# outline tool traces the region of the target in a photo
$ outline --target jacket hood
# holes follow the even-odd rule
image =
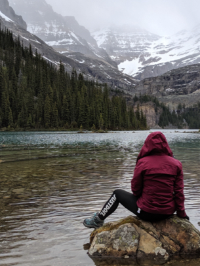
[[[149,135],[146,139],[142,148],[137,158],[137,161],[142,158],[149,155],[158,154],[160,153],[173,157],[173,154],[167,142],[166,138],[163,133],[159,132],[154,132],[150,134]]]

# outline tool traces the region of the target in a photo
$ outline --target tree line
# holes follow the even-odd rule
[[[168,106],[167,106],[163,103],[159,102],[157,98],[155,96],[147,95],[139,95],[141,96],[136,96],[134,97],[134,101],[138,101],[141,103],[149,102],[153,102],[154,104],[155,111],[156,115],[159,111],[160,116],[159,117],[158,125],[163,128],[169,125],[170,124],[179,128],[182,128],[183,126],[183,117],[179,116],[179,114],[174,110],[171,112]]]
[[[183,127],[187,126],[191,129],[199,129],[200,127],[200,118],[199,120],[200,114],[200,102],[190,107],[186,107],[185,104],[181,104],[181,103],[177,106],[176,110],[171,111],[168,106],[167,107],[164,103],[160,103],[156,97],[148,95],[142,95],[138,96],[134,96],[134,102],[140,101],[139,102],[141,103],[148,102],[152,101],[154,104],[156,114],[160,108],[161,112],[159,119],[158,125],[163,128],[169,125],[170,124],[179,128],[183,128]]]
[[[78,74],[74,69],[71,74],[66,72],[63,64],[61,63],[56,67],[45,60],[37,51],[33,52],[31,47],[24,47],[19,38],[15,39],[9,30],[0,29],[0,128],[17,129],[21,128],[26,129],[49,129],[53,128],[76,129],[80,128],[89,129],[110,129],[114,130],[129,129],[147,129],[146,117],[138,107],[135,113],[133,107],[127,106],[126,101],[122,96],[110,96],[108,88],[106,84],[99,84],[93,81],[86,80],[82,74]]]

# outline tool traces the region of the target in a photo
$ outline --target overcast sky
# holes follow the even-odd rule
[[[181,30],[190,28],[200,23],[200,0],[45,0],[52,6],[55,11],[63,15],[75,16],[76,20],[82,25],[90,30],[111,25],[123,25],[127,24],[132,25],[137,25],[154,33],[161,35],[168,35],[173,34]]]

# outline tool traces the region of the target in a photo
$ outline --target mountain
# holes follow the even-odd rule
[[[153,42],[159,39],[160,37],[154,34],[152,34],[138,27],[131,27],[126,25],[122,27],[113,27],[106,29],[96,31],[92,33],[92,35],[98,43],[99,47],[104,48],[114,61],[115,61],[119,64],[127,60],[132,60],[137,57],[140,57],[141,54],[149,50]],[[132,73],[127,73],[130,74]]]
[[[14,34],[15,38],[19,37],[22,42],[23,40],[23,45],[27,47],[31,44],[34,51],[38,51],[43,57],[46,60],[58,66],[61,60],[64,65],[66,70],[70,72],[74,69],[76,69],[78,73],[83,73],[86,79],[92,79],[101,83],[108,83],[108,85],[114,89],[118,88],[126,91],[127,92],[131,90],[133,85],[135,84],[135,80],[131,77],[122,73],[114,66],[110,64],[101,58],[94,58],[86,56],[81,53],[69,52],[65,55],[57,52],[51,47],[38,37],[25,29],[25,27],[21,27],[21,21],[18,25],[18,17],[13,10],[9,5],[8,0],[2,0],[0,3],[0,17],[1,27],[9,29]],[[11,18],[10,18],[3,13],[6,6],[7,10],[9,6],[10,12],[14,12]]]
[[[117,64],[120,70],[126,74],[134,76],[137,71],[142,63],[145,59],[145,55],[148,53],[151,48],[152,44],[160,39],[160,36],[158,36],[138,27],[131,27],[126,25],[121,27],[112,27],[105,29],[103,29],[93,32],[92,35],[95,39],[100,47],[106,50],[109,55]]]
[[[200,24],[191,30],[186,31],[182,31],[173,36],[166,38],[161,38],[157,41],[153,43],[149,52],[142,64],[140,69],[133,75],[137,78],[142,79],[146,76],[155,76],[163,73],[169,70],[174,69],[193,64],[200,63]]]
[[[122,96],[110,96],[107,84],[97,84],[92,81],[85,80],[82,74],[77,75],[75,71],[70,75],[65,71],[64,67],[61,63],[57,69],[43,59],[41,55],[37,53],[33,54],[31,47],[27,48],[22,45],[19,39],[15,39],[10,31],[0,29],[0,125],[0,130],[4,130],[37,129],[74,129],[91,129],[94,131],[99,130],[110,129],[114,130],[119,129],[146,129],[147,127],[145,118],[141,110],[141,116],[136,114],[140,114],[139,108],[134,114],[133,110],[126,105],[126,101]]]
[[[40,33],[40,29],[47,43],[49,43],[48,38],[58,38],[64,34],[75,38],[77,41],[81,39],[91,47],[98,44],[101,49],[108,53],[122,71],[121,72],[112,64],[102,58],[86,55],[80,52],[70,51],[69,46],[67,51],[57,52],[36,36],[23,29],[11,29],[17,26],[11,22],[4,21],[11,30],[17,35],[19,34],[27,46],[31,43],[42,54],[45,59],[57,64],[62,61],[69,72],[74,68],[79,72],[84,73],[86,78],[96,80],[103,83],[107,83],[113,88],[118,88],[124,91],[130,95],[143,94],[154,95],[164,102],[171,106],[171,109],[176,108],[179,103],[185,103],[186,106],[191,106],[200,100],[198,71],[200,71],[199,66],[192,63],[198,63],[200,59],[199,47],[200,41],[200,26],[195,27],[192,31],[185,31],[169,38],[161,37],[150,33],[137,27],[113,28],[96,32],[91,35],[88,30],[78,24],[74,17],[63,17],[55,13],[51,7],[44,0],[40,0],[40,6],[38,0],[10,0],[15,8],[22,8],[22,4],[25,3],[24,13],[27,20],[28,30],[32,27],[32,31]],[[142,79],[139,83],[133,78]],[[62,23],[63,31],[59,28]],[[52,29],[48,34],[47,29]],[[31,4],[31,8],[27,7]]]
[[[104,76],[111,77],[113,85],[116,74],[122,73],[132,77],[134,82],[142,80],[149,77],[155,77],[163,74],[171,70],[193,64],[200,63],[200,25],[189,31],[183,31],[173,36],[167,37],[158,36],[138,27],[127,26],[113,27],[96,31],[91,34],[88,30],[79,24],[74,17],[66,16],[62,16],[53,11],[51,6],[47,4],[45,0],[9,0],[11,5],[18,14],[22,15],[27,24],[27,29],[32,33],[36,35],[61,54],[79,63],[86,63],[92,70],[92,76],[97,76],[101,71],[102,65],[108,73],[104,72]],[[109,73],[114,72],[114,75]]]
[[[100,47],[104,48],[113,60],[118,64],[118,68],[124,73],[130,75],[139,80],[149,77],[153,77],[161,75],[170,70],[193,64],[200,63],[200,25],[199,25],[189,31],[182,31],[171,37],[163,37],[155,35],[136,27],[132,28],[125,27],[121,28],[107,29],[99,31],[93,32],[93,36],[96,40]]]
[[[1,0],[0,7],[0,16],[2,17],[7,21],[11,21],[15,23],[21,27],[21,28],[26,29],[27,29],[27,25],[25,21],[23,20],[22,16],[19,16],[15,14],[15,12],[12,7],[9,6],[9,2],[6,0]]]
[[[82,26],[78,24],[74,17],[68,16],[62,16],[54,11],[51,6],[47,4],[45,0],[9,0],[10,5],[13,7],[16,13],[22,15],[28,26],[28,31],[36,35],[57,51],[66,54],[70,52],[77,52],[96,59],[100,58],[106,61],[117,68],[117,64],[113,61],[103,49],[99,48],[95,40],[87,29]]]
[[[196,64],[194,65],[190,65],[180,68],[172,70],[160,76],[155,77],[147,78],[141,81],[134,89],[134,93],[139,96],[140,94],[145,95],[152,95],[158,98],[162,102],[168,105],[171,110],[175,109],[181,104],[187,107],[191,107],[200,102],[200,64]]]

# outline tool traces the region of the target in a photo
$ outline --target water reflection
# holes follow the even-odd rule
[[[83,227],[82,222],[84,218],[100,208],[110,195],[113,189],[120,188],[130,191],[130,183],[137,155],[149,131],[132,133],[128,132],[101,134],[46,133],[0,133],[0,199],[0,265],[36,265],[40,266],[89,265],[95,264],[87,255],[82,246],[88,242],[91,230]],[[185,184],[186,208],[192,222],[199,228],[197,224],[200,220],[200,213],[199,208],[200,204],[199,191],[200,180],[198,175],[200,168],[199,162],[200,150],[199,134],[174,133],[174,131],[166,131],[165,134],[174,152],[176,158],[182,161],[185,174]],[[108,220],[114,220],[130,214],[129,212],[120,207]],[[183,265],[194,265],[185,261]]]

